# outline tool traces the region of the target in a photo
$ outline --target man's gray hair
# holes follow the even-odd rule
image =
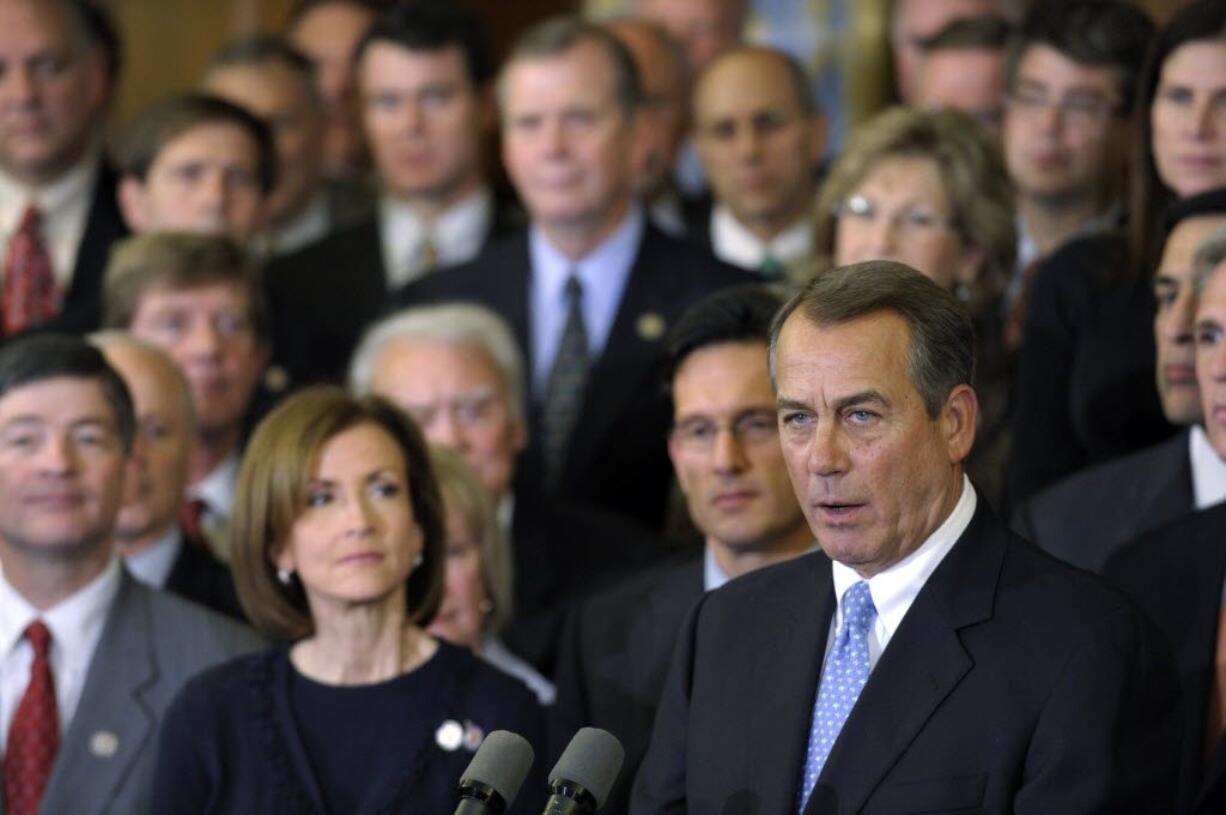
[[[776,381],[776,356],[779,333],[785,321],[795,311],[819,327],[835,326],[880,311],[897,313],[907,324],[911,339],[908,354],[908,369],[911,380],[923,399],[928,415],[935,419],[940,413],[953,389],[960,384],[973,385],[975,370],[975,337],[972,321],[965,307],[948,291],[909,266],[892,261],[874,260],[835,268],[816,275],[782,307],[772,324],[770,338],[770,369],[772,382]]]
[[[1226,260],[1226,225],[1215,230],[1199,245],[1193,259],[1193,267],[1192,284],[1194,292],[1198,297],[1206,286],[1215,269]]]
[[[467,303],[448,303],[438,305],[411,307],[379,321],[366,332],[351,360],[348,380],[351,391],[360,396],[370,394],[375,363],[382,352],[391,344],[398,341],[422,341],[469,347],[483,353],[499,371],[506,389],[512,415],[522,419],[525,388],[524,361],[514,334],[504,319],[485,307]]]

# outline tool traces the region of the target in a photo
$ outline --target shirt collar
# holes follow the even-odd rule
[[[177,525],[172,525],[165,534],[152,544],[125,558],[125,563],[130,573],[141,582],[156,588],[163,588],[173,568],[183,544],[182,532]]]
[[[18,645],[27,626],[36,619],[44,621],[50,630],[54,645],[63,653],[78,653],[96,638],[120,586],[121,568],[118,554],[113,554],[99,575],[74,593],[51,608],[41,612],[29,603],[8,581],[0,568],[0,654],[8,654]]]
[[[298,249],[323,237],[328,233],[331,223],[330,210],[327,193],[321,190],[293,220],[259,237],[256,242],[263,247],[265,252],[283,255]]]
[[[705,591],[712,591],[721,587],[727,583],[730,578],[719,565],[709,545],[704,550],[703,582]]]
[[[212,471],[189,489],[190,497],[205,501],[207,512],[228,517],[233,506],[235,485],[240,460],[238,453],[234,452],[228,456]]]
[[[16,224],[29,204],[35,204],[44,218],[54,217],[62,210],[90,200],[99,169],[100,158],[98,150],[89,150],[81,160],[49,184],[39,187],[32,187],[5,173],[0,172],[0,224]]]
[[[737,220],[726,206],[720,205],[712,210],[710,227],[712,244],[715,255],[725,261],[749,269],[760,268],[767,256],[785,264],[802,260],[810,256],[813,250],[813,239],[811,223],[807,218],[802,218],[779,232],[768,241],[763,241]]]
[[[948,517],[916,550],[900,561],[867,580],[879,621],[885,633],[881,646],[883,649],[930,576],[969,526],[977,505],[977,495],[967,476],[963,474],[961,495]],[[832,561],[832,575],[838,606],[837,626],[842,626],[842,597],[852,585],[864,579],[854,569],[836,561]]]
[[[1226,464],[1212,445],[1206,433],[1200,425],[1192,426],[1189,436],[1189,453],[1195,505],[1198,510],[1226,501]]]
[[[439,266],[455,265],[470,260],[478,254],[491,228],[494,210],[493,195],[489,188],[482,186],[472,194],[447,209],[430,223],[405,202],[385,195],[380,202],[381,228],[387,268],[394,269],[412,261],[427,236],[433,242]]]
[[[550,296],[562,297],[566,281],[572,272],[577,273],[585,288],[585,292],[619,275],[624,279],[628,275],[640,245],[645,227],[645,218],[641,207],[634,204],[618,227],[601,243],[577,261],[569,259],[556,249],[537,225],[533,225],[529,232],[529,247],[535,284]]]

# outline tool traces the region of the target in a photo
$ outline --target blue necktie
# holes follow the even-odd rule
[[[834,744],[870,673],[868,635],[877,615],[868,584],[860,580],[844,593],[842,603],[844,619],[826,663],[822,676],[813,715],[798,810],[802,812]]]

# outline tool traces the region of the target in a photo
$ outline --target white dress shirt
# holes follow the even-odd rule
[[[721,205],[714,208],[710,218],[710,230],[712,249],[716,257],[726,262],[751,271],[757,271],[768,256],[788,268],[805,263],[813,254],[812,222],[803,218],[778,233],[770,241],[763,241],[738,221],[726,207]]]
[[[203,500],[206,508],[201,518],[201,528],[213,553],[225,562],[230,560],[228,533],[240,461],[240,457],[237,451],[226,458],[205,477],[187,489],[188,499]]]
[[[600,357],[616,318],[623,294],[643,239],[646,218],[642,210],[635,205],[612,234],[579,261],[570,260],[553,247],[543,233],[535,226],[529,232],[529,251],[532,268],[529,297],[532,352],[532,381],[534,394],[545,392],[569,311],[565,285],[572,273],[576,273],[583,287],[582,308],[590,358]]]
[[[492,228],[494,212],[493,194],[488,188],[483,187],[438,216],[433,222],[428,222],[407,205],[387,196],[380,201],[380,226],[384,261],[389,289],[397,289],[418,278],[430,270],[423,262],[427,239],[434,246],[435,267],[451,266],[473,260],[481,250]]]
[[[52,608],[41,613],[26,601],[0,572],[0,728],[6,744],[10,725],[29,681],[33,650],[23,635],[26,627],[36,619],[41,619],[51,631],[49,658],[54,681],[61,733],[66,731],[81,697],[87,672],[112,604],[119,588],[121,573],[118,555],[112,557],[101,573],[84,587]]]
[[[968,478],[964,475],[960,498],[947,518],[920,547],[902,560],[867,580],[877,616],[868,638],[870,665],[874,667],[923,586],[969,525],[977,505],[977,496]],[[826,653],[832,648],[843,621],[843,596],[851,586],[864,579],[854,569],[836,561],[832,563],[833,584],[838,605],[827,640]]]
[[[174,524],[160,539],[145,549],[123,558],[130,574],[143,583],[155,588],[164,588],[183,545],[182,531]]]
[[[40,210],[43,240],[48,251],[61,299],[70,284],[93,198],[99,167],[99,155],[91,151],[83,160],[52,183],[39,189],[32,189],[8,175],[0,173],[0,252],[7,252],[7,246],[15,233],[28,206],[32,203]],[[3,257],[0,257],[0,276],[3,276]]]
[[[1217,504],[1226,501],[1226,462],[1219,455],[1209,440],[1207,435],[1201,426],[1195,424],[1189,433],[1189,451],[1195,506],[1198,511]]]

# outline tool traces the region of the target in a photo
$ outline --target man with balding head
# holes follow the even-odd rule
[[[954,19],[1001,12],[1002,0],[891,0],[890,33],[895,80],[900,100],[906,104],[915,104],[918,81],[924,59],[923,42],[934,36]]]
[[[717,257],[773,280],[788,277],[802,280],[809,272],[813,246],[811,209],[817,183],[817,166],[825,144],[824,120],[814,107],[803,68],[788,55],[763,47],[740,47],[717,58],[699,77],[693,93],[694,142],[714,194],[714,205],[706,224],[701,224]]]
[[[180,508],[185,499],[190,457],[196,430],[190,385],[172,358],[159,348],[118,330],[95,334],[91,340],[129,387],[135,411],[136,429],[125,479],[126,493],[116,522],[115,541],[130,573],[142,582],[242,620],[238,598],[228,569],[209,553],[205,541],[192,539],[178,524]]]
[[[101,154],[101,127],[113,82],[98,16],[74,0],[5,0],[0,3],[0,244],[4,253],[0,261],[0,333],[9,337],[39,324],[79,331],[95,328],[103,273],[109,246],[127,233],[116,202],[116,176]]]

